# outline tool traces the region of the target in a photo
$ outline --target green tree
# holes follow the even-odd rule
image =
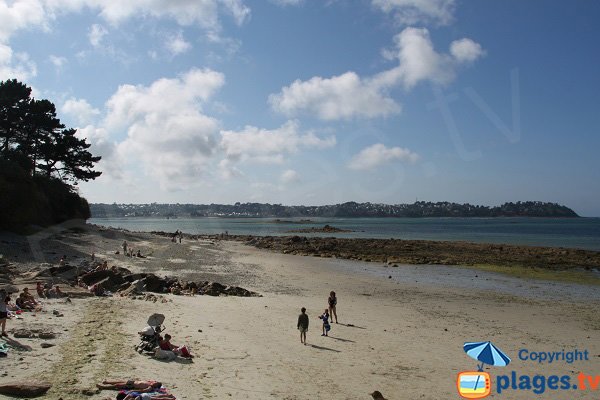
[[[92,180],[101,175],[101,172],[93,170],[94,165],[102,158],[99,156],[94,156],[88,151],[90,144],[83,139],[77,138],[75,129],[63,129],[59,130],[54,130],[48,138],[40,147],[40,162],[39,167],[48,177],[55,173],[63,180],[68,181],[87,181]]]
[[[25,122],[27,118],[27,111],[31,92],[31,88],[13,78],[12,80],[0,81],[0,128],[1,150],[4,157],[9,157],[9,152],[13,150],[23,133]]]
[[[21,166],[29,175],[34,176],[38,170],[46,177],[56,176],[62,180],[74,182],[93,180],[102,174],[94,170],[94,166],[101,158],[93,155],[88,151],[90,144],[76,136],[76,130],[67,128],[62,124],[57,116],[55,105],[47,99],[37,100],[30,97],[32,89],[14,79],[0,82],[0,125],[1,153],[3,158],[11,160]]]

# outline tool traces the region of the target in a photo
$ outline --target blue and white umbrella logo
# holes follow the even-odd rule
[[[471,357],[482,363],[478,367],[478,371],[482,371],[485,364],[496,366],[505,366],[510,363],[511,359],[489,341],[483,342],[466,342],[463,346],[464,351]],[[480,376],[478,375],[474,388],[477,389]]]
[[[494,366],[505,366],[510,363],[511,359],[489,341],[484,342],[466,342],[463,347],[464,351],[471,357],[481,362],[481,366],[478,365],[479,371],[482,371],[485,363]]]

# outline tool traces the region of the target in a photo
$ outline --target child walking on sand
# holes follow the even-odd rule
[[[320,316],[319,317],[323,322],[323,331],[322,336],[328,336],[328,333],[331,328],[331,327],[329,323],[329,314],[327,309],[325,309],[323,314]]]
[[[306,313],[306,309],[307,308],[303,307],[301,309],[301,313],[298,318],[297,328],[300,332],[300,337],[301,341],[305,346],[306,344],[306,333],[308,329],[309,325],[309,318],[307,314]]]

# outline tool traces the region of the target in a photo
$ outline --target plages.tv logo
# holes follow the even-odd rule
[[[489,341],[483,342],[466,342],[463,346],[464,351],[471,357],[482,364],[477,363],[478,371],[464,371],[459,373],[457,377],[457,389],[460,396],[467,399],[480,399],[488,396],[491,392],[492,381],[489,373],[482,371],[485,364],[496,366],[505,366],[509,364],[511,359]]]

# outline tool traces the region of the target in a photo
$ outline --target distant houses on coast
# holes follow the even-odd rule
[[[90,204],[92,217],[100,218],[105,217],[162,217],[166,218],[187,217],[303,217],[464,217],[579,217],[572,209],[555,203],[535,201],[515,202],[510,202],[494,207],[446,202],[429,202],[419,201],[411,204],[385,204],[348,202],[340,204],[317,206],[287,206],[279,204],[251,203],[236,203],[232,205],[216,204],[203,205],[197,204],[161,204],[157,203],[145,204]]]

